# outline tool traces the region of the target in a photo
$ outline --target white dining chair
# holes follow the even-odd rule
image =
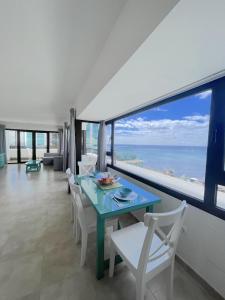
[[[75,189],[76,184],[75,183],[74,176],[71,176],[69,179],[69,184],[71,192],[71,216],[73,224],[73,233],[75,237],[76,242],[77,244],[80,240],[79,228],[79,224],[77,214],[78,213],[77,209],[76,200],[75,202],[76,192],[75,194],[76,188]],[[83,207],[87,207],[91,205],[90,201],[87,198],[84,194],[85,193],[81,193],[81,199]]]
[[[79,224],[79,229],[77,232],[78,235],[81,234],[81,257],[80,264],[82,267],[85,263],[86,259],[87,246],[88,240],[88,235],[91,233],[96,231],[96,224],[97,222],[96,213],[93,207],[91,206],[85,207],[83,204],[82,200],[83,194],[79,185],[75,184],[71,184],[71,190],[74,197],[76,210],[77,217]],[[106,221],[106,227],[112,227],[114,231],[118,229],[118,219],[110,219]],[[79,239],[79,237],[76,238]]]
[[[170,268],[169,289],[169,299],[173,300],[173,288],[174,266],[175,253],[180,233],[183,225],[185,212],[187,208],[186,201],[182,201],[181,205],[176,209],[172,211],[164,213],[146,213],[144,216],[144,223],[140,222],[117,231],[111,234],[110,253],[110,263],[109,276],[112,277],[114,272],[115,256],[117,252],[120,255],[125,263],[136,279],[136,300],[143,300],[146,292],[148,282],[154,277],[164,270]],[[162,231],[161,227],[165,227],[170,231],[166,234]]]
[[[66,173],[67,178],[68,182],[67,181],[68,186],[67,184],[67,189],[68,195],[70,193],[70,189],[69,180],[71,176],[72,178],[73,174],[70,168],[67,168]]]

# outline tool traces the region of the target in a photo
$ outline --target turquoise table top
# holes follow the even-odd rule
[[[39,160],[29,160],[24,164],[29,165],[33,165],[40,164],[41,161]]]
[[[129,181],[122,178],[121,177],[119,181],[122,186],[127,187],[137,194],[137,196],[134,200],[130,201],[125,201],[116,202],[113,198],[114,193],[121,188],[116,188],[108,190],[103,190],[96,185],[93,178],[85,176],[76,176],[75,180],[79,183],[83,191],[91,202],[97,213],[105,217],[108,217],[124,213],[143,208],[146,208],[146,206],[150,206],[160,201],[159,197],[147,191],[135,184]]]

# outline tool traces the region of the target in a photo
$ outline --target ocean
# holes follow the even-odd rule
[[[139,165],[146,168],[162,172],[172,172],[174,176],[179,177],[192,178],[196,178],[200,181],[204,181],[206,164],[206,155],[207,149],[206,147],[188,146],[174,146],[132,145],[120,145],[116,144],[115,147],[115,155],[116,159],[121,161],[128,160],[140,160]]]

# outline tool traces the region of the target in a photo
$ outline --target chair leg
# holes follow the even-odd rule
[[[88,235],[87,233],[83,233],[82,231],[82,236],[81,241],[82,239],[81,246],[81,259],[80,263],[81,267],[84,266],[86,259],[87,243]]]
[[[74,223],[75,229],[75,241],[77,245],[80,241],[81,233],[81,229],[79,224],[78,219],[76,219],[76,223]]]
[[[114,274],[115,258],[116,253],[114,248],[113,245],[110,245],[110,258],[109,273],[109,277],[112,278]]]
[[[71,222],[74,222],[74,208],[72,200],[71,203]]]
[[[174,288],[174,258],[173,260],[170,267],[169,274],[169,291],[168,296],[169,294],[169,300],[173,300]]]

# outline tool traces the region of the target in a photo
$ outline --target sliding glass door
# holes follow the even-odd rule
[[[44,156],[44,153],[50,152],[53,153],[59,153],[59,133],[57,132],[40,131],[24,130],[10,129],[6,129],[6,138],[7,160],[8,163],[23,163],[29,160],[35,159],[42,160]]]
[[[36,154],[36,159],[41,160],[42,160],[44,156],[44,153],[48,152],[47,151],[47,133],[45,132],[36,132],[35,134],[35,138]]]
[[[32,132],[28,131],[20,131],[20,162],[25,162],[29,160],[33,159],[33,136]]]
[[[17,137],[17,131],[15,130],[6,130],[6,147],[7,159],[7,163],[17,163],[18,159],[18,154]]]

